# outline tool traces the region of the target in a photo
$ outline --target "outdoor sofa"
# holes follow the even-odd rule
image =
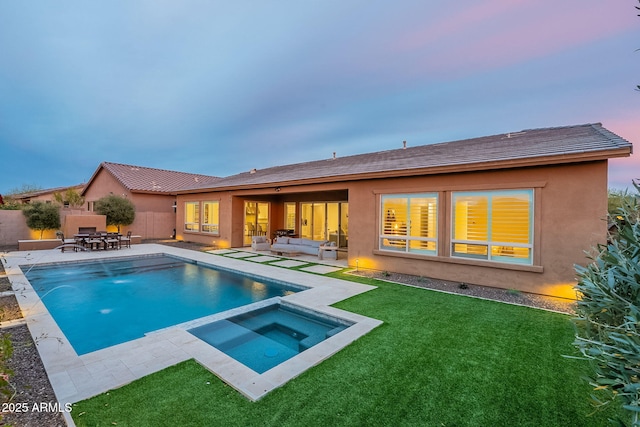
[[[303,238],[278,237],[273,240],[270,250],[280,255],[284,253],[289,254],[300,254],[317,255],[320,259],[327,258],[337,259],[337,253],[335,243],[324,240],[320,241]]]

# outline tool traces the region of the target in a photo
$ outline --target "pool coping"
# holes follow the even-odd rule
[[[124,249],[108,252],[61,252],[56,250],[11,252],[4,255],[7,276],[11,282],[27,325],[36,345],[59,403],[73,403],[125,385],[135,380],[186,360],[194,359],[247,398],[255,401],[321,362],[380,325],[381,321],[332,307],[330,305],[376,288],[375,287],[313,274],[185,249],[156,244],[141,244]],[[306,309],[353,322],[352,326],[262,374],[257,373],[234,359],[187,332],[189,328],[253,309],[269,300],[262,301],[148,333],[142,338],[78,356],[18,266],[28,264],[40,264],[154,254],[161,253],[189,259],[201,263],[303,286],[310,289],[280,298],[284,301]]]

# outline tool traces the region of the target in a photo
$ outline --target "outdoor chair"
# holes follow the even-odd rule
[[[80,250],[78,249],[81,248],[84,250],[86,248],[87,242],[86,243],[87,236],[85,235],[81,236],[74,236],[74,241],[76,246],[76,250]]]
[[[251,243],[252,250],[257,251],[263,251],[270,250],[270,243],[266,237],[267,236],[253,236],[252,239],[252,245]]]
[[[61,247],[60,245],[61,252],[64,252],[66,248],[67,249],[72,249],[77,252],[77,248],[75,242],[67,242],[64,236],[64,233],[60,232],[56,232],[56,237],[60,239],[61,241]]]
[[[104,238],[105,249],[111,248],[114,249],[119,249],[120,244],[120,240],[118,237],[118,233],[107,233],[105,237]]]
[[[121,236],[120,239],[120,246],[121,248],[123,244],[128,248],[132,247],[131,246],[131,238],[132,232],[130,231],[128,231],[126,235],[127,236]]]
[[[94,250],[94,244],[96,249],[100,249],[100,246],[104,245],[104,242],[101,234],[99,233],[93,233],[88,237],[86,241],[88,246],[90,250]]]

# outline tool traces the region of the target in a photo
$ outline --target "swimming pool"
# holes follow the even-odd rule
[[[105,259],[80,262],[47,264],[21,267],[32,286],[78,355],[84,354],[142,337],[149,332],[277,296],[286,296],[307,288],[280,282],[243,275],[172,256],[162,255]]]

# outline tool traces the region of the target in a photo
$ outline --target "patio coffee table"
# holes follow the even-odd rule
[[[271,250],[271,253],[274,253],[280,256],[284,256],[282,255],[285,254],[288,256],[300,255],[299,254],[301,253],[298,251],[291,251],[275,250]]]

